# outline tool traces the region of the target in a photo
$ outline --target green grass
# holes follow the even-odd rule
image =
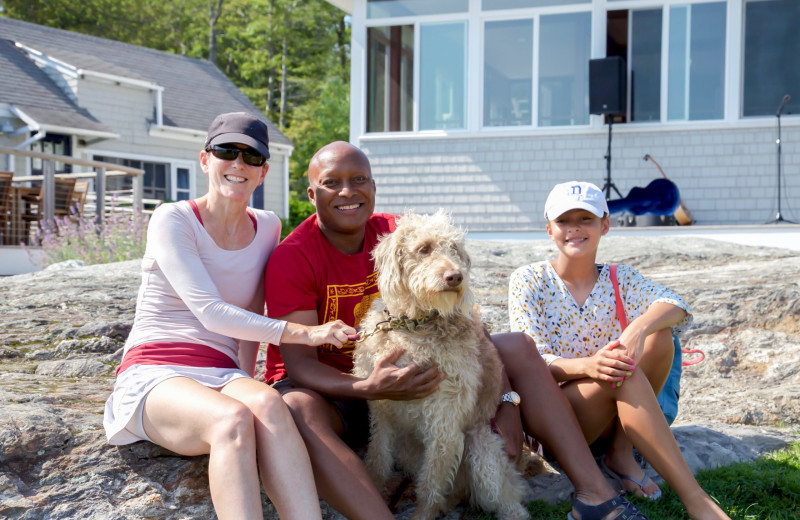
[[[792,443],[788,448],[753,461],[699,472],[696,477],[703,489],[716,500],[732,520],[797,520],[800,516],[800,443]],[[652,520],[680,520],[689,518],[682,504],[669,486],[662,484],[663,497],[654,503],[641,499],[633,499],[638,508]],[[565,520],[572,506],[567,502],[551,505],[541,501],[534,501],[528,507],[533,520]],[[481,519],[491,518],[483,515]]]

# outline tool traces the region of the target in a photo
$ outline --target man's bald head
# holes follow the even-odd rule
[[[347,160],[355,160],[365,163],[371,177],[371,169],[368,158],[359,148],[346,141],[335,141],[324,146],[317,151],[311,159],[309,163],[308,171],[309,185],[317,182],[321,171],[330,168],[336,169],[337,165]]]

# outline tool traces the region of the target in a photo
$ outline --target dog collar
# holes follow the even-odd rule
[[[387,309],[383,309],[388,318],[377,323],[373,331],[363,334],[358,341],[362,341],[368,337],[380,331],[388,331],[392,330],[405,329],[413,332],[419,327],[428,323],[440,315],[436,309],[431,311],[425,316],[418,319],[413,319],[406,316],[395,317],[391,315]]]

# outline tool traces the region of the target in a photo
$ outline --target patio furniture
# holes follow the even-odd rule
[[[12,180],[14,172],[0,171],[0,244],[10,244],[12,239],[11,235],[12,225],[12,215],[11,211],[13,199]]]
[[[90,181],[77,181],[75,185],[70,206],[70,220],[76,220],[83,215],[84,208],[88,193],[90,184]]]
[[[43,216],[44,184],[39,188],[19,188],[21,204],[21,219],[23,223],[23,238],[30,241],[31,223],[41,221]],[[54,180],[55,190],[54,197],[55,195],[54,216],[57,217],[69,216],[76,182],[76,178],[57,178]]]

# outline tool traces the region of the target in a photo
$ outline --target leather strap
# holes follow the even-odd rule
[[[610,279],[614,288],[616,305],[616,312],[621,325],[623,332],[627,326],[627,321],[620,293],[617,277],[617,265],[609,265],[609,271]],[[699,357],[686,361],[682,361],[681,366],[688,366],[696,364],[704,360],[705,356],[701,350],[697,349],[682,349],[682,354],[699,354]]]
[[[610,278],[615,292],[616,312],[623,332],[627,326],[627,321],[624,308],[621,297],[617,277],[617,265],[615,264],[609,266],[609,270]]]

